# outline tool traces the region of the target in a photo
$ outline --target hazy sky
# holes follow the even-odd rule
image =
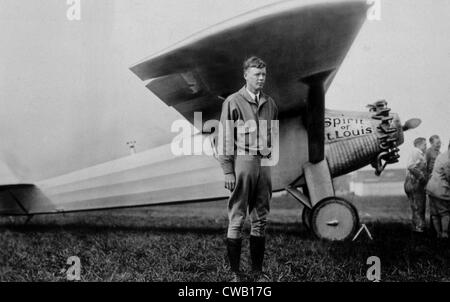
[[[142,59],[200,30],[250,10],[277,1],[261,0],[113,0],[81,0],[81,21],[68,21],[66,14],[69,5],[63,0],[0,0],[0,117],[1,159],[14,167],[20,176],[35,180],[57,175],[128,155],[127,140],[136,140],[138,152],[168,142],[176,133],[170,133],[171,121],[182,117],[155,97],[128,68]],[[450,1],[446,0],[381,0],[381,21],[366,22],[327,94],[327,108],[366,111],[365,105],[381,98],[386,99],[393,111],[399,113],[403,121],[417,116],[423,120],[422,127],[407,133],[401,153],[403,166],[414,137],[440,134],[446,146],[450,138],[450,19]]]

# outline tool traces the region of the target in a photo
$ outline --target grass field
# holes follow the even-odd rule
[[[208,203],[152,207],[147,208],[58,215],[48,215],[36,217],[26,226],[23,218],[0,217],[0,281],[66,281],[67,257],[78,256],[81,261],[81,281],[226,281],[230,277],[226,264],[224,240],[227,222],[226,201]],[[381,281],[450,281],[449,243],[436,241],[428,235],[418,236],[410,233],[409,222],[410,212],[408,201],[403,197],[364,198],[348,197],[358,208],[362,222],[366,223],[374,238],[372,242],[364,233],[354,242],[333,243],[316,240],[301,224],[301,206],[290,197],[283,195],[273,199],[268,233],[265,269],[272,281],[367,281],[366,274],[368,267],[366,261],[369,256],[378,256],[381,261]],[[244,269],[248,271],[248,241],[244,241],[242,264]]]

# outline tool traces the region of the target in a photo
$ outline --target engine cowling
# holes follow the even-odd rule
[[[402,127],[398,114],[390,113],[391,109],[387,107],[387,102],[382,100],[368,106],[370,112],[359,112],[327,110],[325,116],[325,152],[332,177],[336,177],[361,168],[369,164],[373,166],[377,175],[380,175],[386,166],[397,162],[399,157],[398,148],[404,141],[404,136],[403,132],[416,127],[420,124],[420,120],[416,119],[410,120]]]

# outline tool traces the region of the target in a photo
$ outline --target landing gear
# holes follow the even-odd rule
[[[310,219],[311,228],[313,232],[318,238],[333,241],[342,241],[350,239],[358,229],[359,221],[358,213],[355,207],[349,202],[344,199],[337,197],[329,197],[322,200],[315,205],[311,212]]]
[[[318,202],[312,205],[311,204],[311,198],[302,192],[309,193],[306,187],[303,188],[303,192],[293,186],[289,186],[285,188],[291,195],[303,205],[303,208],[301,216],[303,225],[308,231],[312,231],[317,238],[332,241],[342,241],[351,239],[358,230],[359,226],[359,218],[357,209],[349,202],[342,198],[328,195],[329,196],[321,199],[317,198]]]
[[[307,230],[311,230],[311,209],[306,206],[304,206],[302,212],[302,222],[304,226]]]

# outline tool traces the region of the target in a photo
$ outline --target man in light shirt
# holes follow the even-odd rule
[[[404,188],[410,202],[412,213],[412,223],[413,231],[419,233],[423,233],[425,228],[425,220],[426,198],[425,187],[428,179],[425,155],[426,147],[426,138],[420,137],[414,140],[414,148],[408,159],[406,175],[404,186]]]

